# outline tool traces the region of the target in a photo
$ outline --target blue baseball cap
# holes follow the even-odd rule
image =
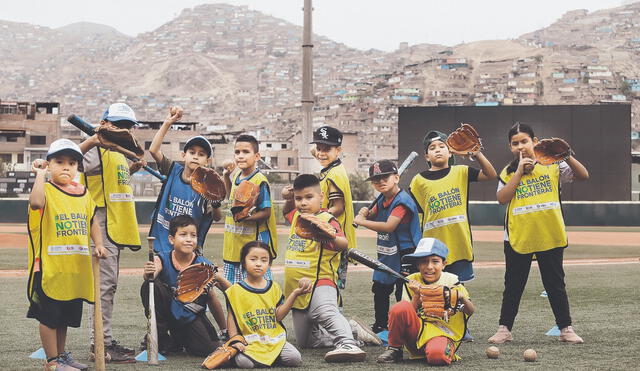
[[[201,146],[207,153],[209,158],[210,156],[211,158],[213,152],[211,144],[208,139],[207,139],[203,136],[196,136],[191,138],[185,143],[185,144],[183,148],[183,152],[186,152],[188,148],[194,145],[196,145]]]
[[[131,126],[138,125],[134,111],[127,104],[123,103],[115,103],[111,104],[103,114],[102,119],[103,120],[118,124],[128,124]]]
[[[430,238],[423,238],[419,241],[418,245],[415,250],[413,254],[408,254],[402,257],[402,262],[407,263],[413,263],[416,259],[433,255],[439,256],[444,260],[446,260],[448,253],[448,249],[446,245],[441,241],[437,239],[428,237]]]

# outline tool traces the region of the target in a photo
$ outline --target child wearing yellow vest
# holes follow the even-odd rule
[[[313,141],[310,143],[315,145],[312,149],[312,153],[322,167],[320,178],[321,189],[323,196],[321,207],[325,209],[337,219],[347,239],[349,248],[357,248],[355,230],[353,226],[354,214],[350,185],[347,172],[340,159],[342,148],[343,135],[338,129],[328,126],[323,126],[313,131]],[[344,251],[340,258],[340,265],[338,269],[338,287],[344,290],[347,277],[348,260]]]
[[[466,153],[458,153],[449,149],[446,143],[447,136],[443,133],[436,131],[430,131],[423,140],[426,161],[430,166],[429,170],[417,174],[410,183],[410,192],[421,210],[422,218],[423,237],[431,237],[436,238],[445,243],[449,248],[449,254],[445,271],[456,274],[462,283],[474,279],[472,263],[474,259],[470,224],[468,218],[468,190],[471,182],[492,180],[496,178],[496,171],[486,157],[479,151],[470,155]],[[454,165],[454,154],[474,157],[480,166],[480,170],[464,165]]]
[[[45,366],[46,371],[87,369],[89,367],[75,361],[65,349],[67,327],[79,327],[81,323],[83,301],[90,303],[95,302],[90,243],[91,238],[94,242],[93,254],[101,258],[106,257],[98,222],[94,218],[96,206],[86,188],[73,180],[78,173],[78,165],[82,160],[83,156],[79,146],[67,139],[59,139],[52,143],[46,157],[46,161],[40,159],[33,161],[32,170],[37,174],[29,200],[28,218],[29,246],[28,252],[29,264],[28,296],[30,305],[27,317],[34,318],[40,322],[39,329],[40,336],[47,359]],[[50,181],[44,181],[48,170],[51,174]]]
[[[530,126],[516,122],[508,132],[509,147],[515,158],[500,174],[497,195],[499,204],[508,204],[505,217],[504,251],[506,265],[503,297],[498,331],[488,341],[498,344],[513,340],[511,330],[518,311],[519,303],[527,281],[533,256],[536,257],[542,280],[560,332],[560,341],[571,343],[583,343],[583,339],[573,331],[568,299],[565,286],[563,264],[563,253],[568,244],[562,212],[560,198],[561,184],[576,180],[586,180],[589,176],[587,169],[572,156],[560,163],[546,166],[536,163],[533,148],[539,142]]]
[[[84,175],[84,182],[98,207],[95,216],[100,226],[107,257],[100,261],[101,299],[104,332],[105,358],[108,363],[133,363],[135,350],[121,345],[112,337],[112,320],[114,308],[114,301],[119,275],[119,262],[121,250],[127,248],[137,252],[141,247],[134,202],[133,189],[130,184],[130,176],[141,168],[144,160],[129,164],[123,153],[102,149],[96,134],[83,141],[79,146],[85,156],[83,161]],[[125,103],[113,103],[103,114],[100,125],[117,127],[131,130],[137,123],[133,110]],[[90,359],[94,358],[93,345],[90,345]]]
[[[402,261],[413,263],[419,272],[408,275],[409,283],[405,283],[405,289],[402,301],[392,307],[389,313],[389,322],[388,349],[377,358],[377,363],[393,363],[403,361],[403,346],[413,359],[426,358],[427,363],[431,365],[448,365],[459,358],[456,353],[464,335],[468,318],[475,312],[474,304],[469,299],[469,294],[465,287],[461,284],[455,274],[443,272],[449,252],[447,246],[439,240],[432,238],[423,238],[419,242],[415,252],[404,256]],[[458,309],[456,313],[450,316],[448,321],[425,316],[423,311],[419,287],[430,284],[446,286],[458,292]]]
[[[231,211],[228,210],[225,220],[224,242],[223,247],[224,273],[226,279],[233,284],[243,280],[246,274],[242,269],[240,257],[240,251],[245,244],[252,241],[261,241],[270,246],[272,259],[277,257],[277,239],[276,220],[269,183],[265,175],[261,173],[257,167],[257,163],[260,159],[259,144],[255,137],[248,135],[239,135],[236,140],[234,147],[234,162],[227,161],[223,174],[230,206],[233,202],[236,187],[244,180],[249,181],[259,186],[259,194],[255,203],[255,210],[249,216],[238,222],[234,221]],[[267,268],[266,279],[271,280],[271,271]],[[237,167],[240,171],[235,171]]]
[[[300,280],[307,279],[311,281],[313,288],[312,292],[298,296],[294,301],[292,314],[297,345],[302,348],[335,347],[335,349],[326,353],[324,359],[328,362],[364,361],[367,354],[358,347],[354,334],[362,341],[381,345],[380,340],[368,329],[353,321],[347,321],[338,308],[338,302],[341,301],[338,285],[338,275],[337,271],[340,259],[340,253],[347,248],[348,242],[337,219],[320,206],[323,198],[318,177],[310,174],[302,174],[295,179],[292,187],[286,187],[281,193],[286,202],[283,209],[284,216],[291,224],[291,228],[285,258],[285,295],[289,295],[297,289]],[[335,227],[336,237],[332,240],[321,242],[305,239],[297,235],[295,231],[298,218],[301,213],[313,214]]]
[[[301,354],[291,343],[287,342],[285,329],[282,322],[291,309],[296,298],[311,291],[312,287],[311,281],[304,278],[300,280],[296,288],[285,299],[279,285],[275,282],[264,278],[267,270],[270,266],[273,259],[268,245],[259,241],[254,241],[246,244],[241,251],[242,268],[247,272],[244,281],[237,282],[225,290],[228,307],[228,326],[230,338],[238,334],[242,335],[248,344],[237,343],[231,346],[236,347],[239,351],[234,359],[236,366],[240,368],[269,367],[274,366],[297,367],[302,364]]]

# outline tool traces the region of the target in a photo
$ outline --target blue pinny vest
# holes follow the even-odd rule
[[[377,203],[377,213],[375,221],[386,222],[394,208],[401,204],[413,213],[410,223],[399,224],[395,231],[390,233],[382,232],[378,232],[377,239],[377,250],[378,260],[397,272],[401,271],[401,256],[399,252],[402,250],[415,248],[420,240],[422,236],[419,220],[417,207],[412,197],[405,191],[401,189],[396,195],[390,205],[386,209],[383,205],[384,201],[384,197],[380,198]],[[374,271],[372,280],[384,284],[393,284],[397,280],[394,276],[378,271]]]
[[[191,216],[197,223],[198,236],[197,247],[203,247],[207,233],[213,221],[213,215],[206,213],[208,201],[192,190],[190,184],[184,182],[181,176],[185,166],[173,161],[170,169],[169,174],[161,190],[156,203],[154,213],[152,217],[150,235],[156,238],[154,245],[154,249],[157,253],[171,251],[172,247],[169,243],[168,239],[169,233],[169,222],[175,216],[185,214]]]

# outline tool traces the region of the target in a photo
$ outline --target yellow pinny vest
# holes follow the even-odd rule
[[[269,231],[270,237],[270,254],[274,260],[277,256],[277,235],[275,209],[270,191],[271,205],[270,215],[266,222],[245,221],[235,222],[229,208],[225,220],[225,226],[223,248],[223,260],[227,262],[240,263],[240,251],[244,245],[249,242],[258,240],[260,232]],[[261,172],[257,172],[246,180],[260,186],[265,182],[269,186],[267,178]],[[229,199],[229,205],[233,204],[234,195],[237,187],[235,178],[232,182]],[[242,175],[239,171],[236,179]]]
[[[520,254],[526,254],[544,251],[559,247],[566,247],[568,244],[562,212],[560,198],[560,173],[558,164],[546,166],[537,163],[530,174],[523,175],[514,195],[508,205],[505,217],[505,227],[509,237],[509,241],[513,249]],[[506,168],[500,173],[500,180],[506,184],[514,173],[507,174]]]
[[[464,313],[460,311],[449,318],[448,323],[442,320],[431,318],[421,318],[423,325],[421,330],[416,340],[416,348],[420,349],[431,339],[438,336],[443,336],[453,340],[457,350],[466,331],[466,324],[469,317]],[[451,287],[459,292],[469,298],[468,290],[459,282],[458,277],[454,274],[446,272],[442,272],[441,277],[435,284]],[[413,292],[409,289],[408,283],[404,283],[403,300],[411,301]],[[418,272],[406,277],[411,280],[415,280],[423,284],[427,284],[422,278],[420,273]],[[415,355],[408,347],[407,349],[412,359],[425,357],[424,352]],[[460,359],[457,355],[455,359]]]
[[[472,240],[470,225],[468,219],[468,167],[464,165],[455,165],[450,168],[450,172],[443,178],[435,180],[429,180],[418,174],[411,180],[410,190],[423,212],[421,225],[423,229],[423,237],[431,237],[436,238],[445,243],[450,251],[446,260],[449,265],[460,260],[473,261]]]
[[[268,281],[268,285],[265,289],[259,290],[250,287],[243,282],[235,283],[224,292],[229,306],[229,311],[232,315],[239,333],[243,335],[248,344],[243,353],[255,362],[268,366],[272,365],[280,354],[286,342],[286,331],[282,323],[276,320],[276,307],[284,301],[280,286],[272,281]]]
[[[35,296],[34,277],[38,265],[35,259],[39,260],[39,268],[42,276],[41,283],[42,290],[51,299],[62,301],[81,299],[92,303],[94,299],[92,266],[90,248],[90,224],[95,212],[96,206],[87,191],[80,195],[68,194],[51,183],[47,182],[44,189],[46,202],[43,210],[33,210],[28,206],[28,226],[29,232],[28,267],[29,271],[28,296],[30,301],[37,300]]]
[[[345,212],[339,216],[335,217],[338,221],[348,241],[348,248],[357,248],[355,229],[353,225],[354,214],[352,198],[348,176],[345,168],[343,164],[339,164],[332,166],[320,173],[320,180],[321,190],[324,196],[321,204],[321,208],[329,209],[329,187],[331,183],[343,193],[345,204]]]
[[[101,167],[101,171],[98,175],[85,176],[85,183],[98,207],[106,207],[107,218],[106,223],[106,234],[110,241],[120,248],[127,247],[135,251],[141,249],[141,244],[136,216],[133,192],[130,181],[129,167],[125,156],[117,152],[98,148]]]
[[[297,210],[293,216],[288,244],[285,256],[285,296],[289,296],[298,286],[298,281],[302,278],[306,278],[310,279],[315,289],[316,282],[320,279],[329,279],[337,284],[337,271],[340,260],[340,252],[322,248],[320,243],[314,241],[301,238],[295,232],[295,228],[299,214]],[[303,310],[307,309],[310,303],[313,292],[297,296],[292,308]],[[332,214],[323,211],[315,215],[328,223],[331,219],[335,219]]]

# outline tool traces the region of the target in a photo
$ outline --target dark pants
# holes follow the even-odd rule
[[[181,349],[183,346],[189,354],[202,357],[208,355],[220,345],[215,329],[206,316],[204,311],[197,315],[194,321],[185,324],[175,320],[171,312],[170,307],[173,296],[171,289],[163,281],[156,280],[154,283],[154,296],[157,328],[158,332],[158,347],[161,353]],[[146,280],[141,287],[141,297],[145,312],[148,317],[149,310],[149,284]]]
[[[563,256],[564,248],[556,248],[549,250],[535,253],[543,284],[548,296],[548,299],[555,317],[556,325],[561,329],[571,324],[570,310],[565,286],[563,264]],[[511,330],[518,311],[520,301],[528,279],[533,254],[520,254],[514,251],[508,241],[504,241],[504,249],[506,268],[504,282],[505,283],[499,324],[506,326]]]
[[[390,296],[393,292],[395,287],[396,293],[395,291],[396,302],[400,301],[402,298],[403,281],[398,280],[395,284],[384,284],[373,280],[372,290],[374,297],[375,326],[381,328],[388,328],[388,315],[390,303]]]

